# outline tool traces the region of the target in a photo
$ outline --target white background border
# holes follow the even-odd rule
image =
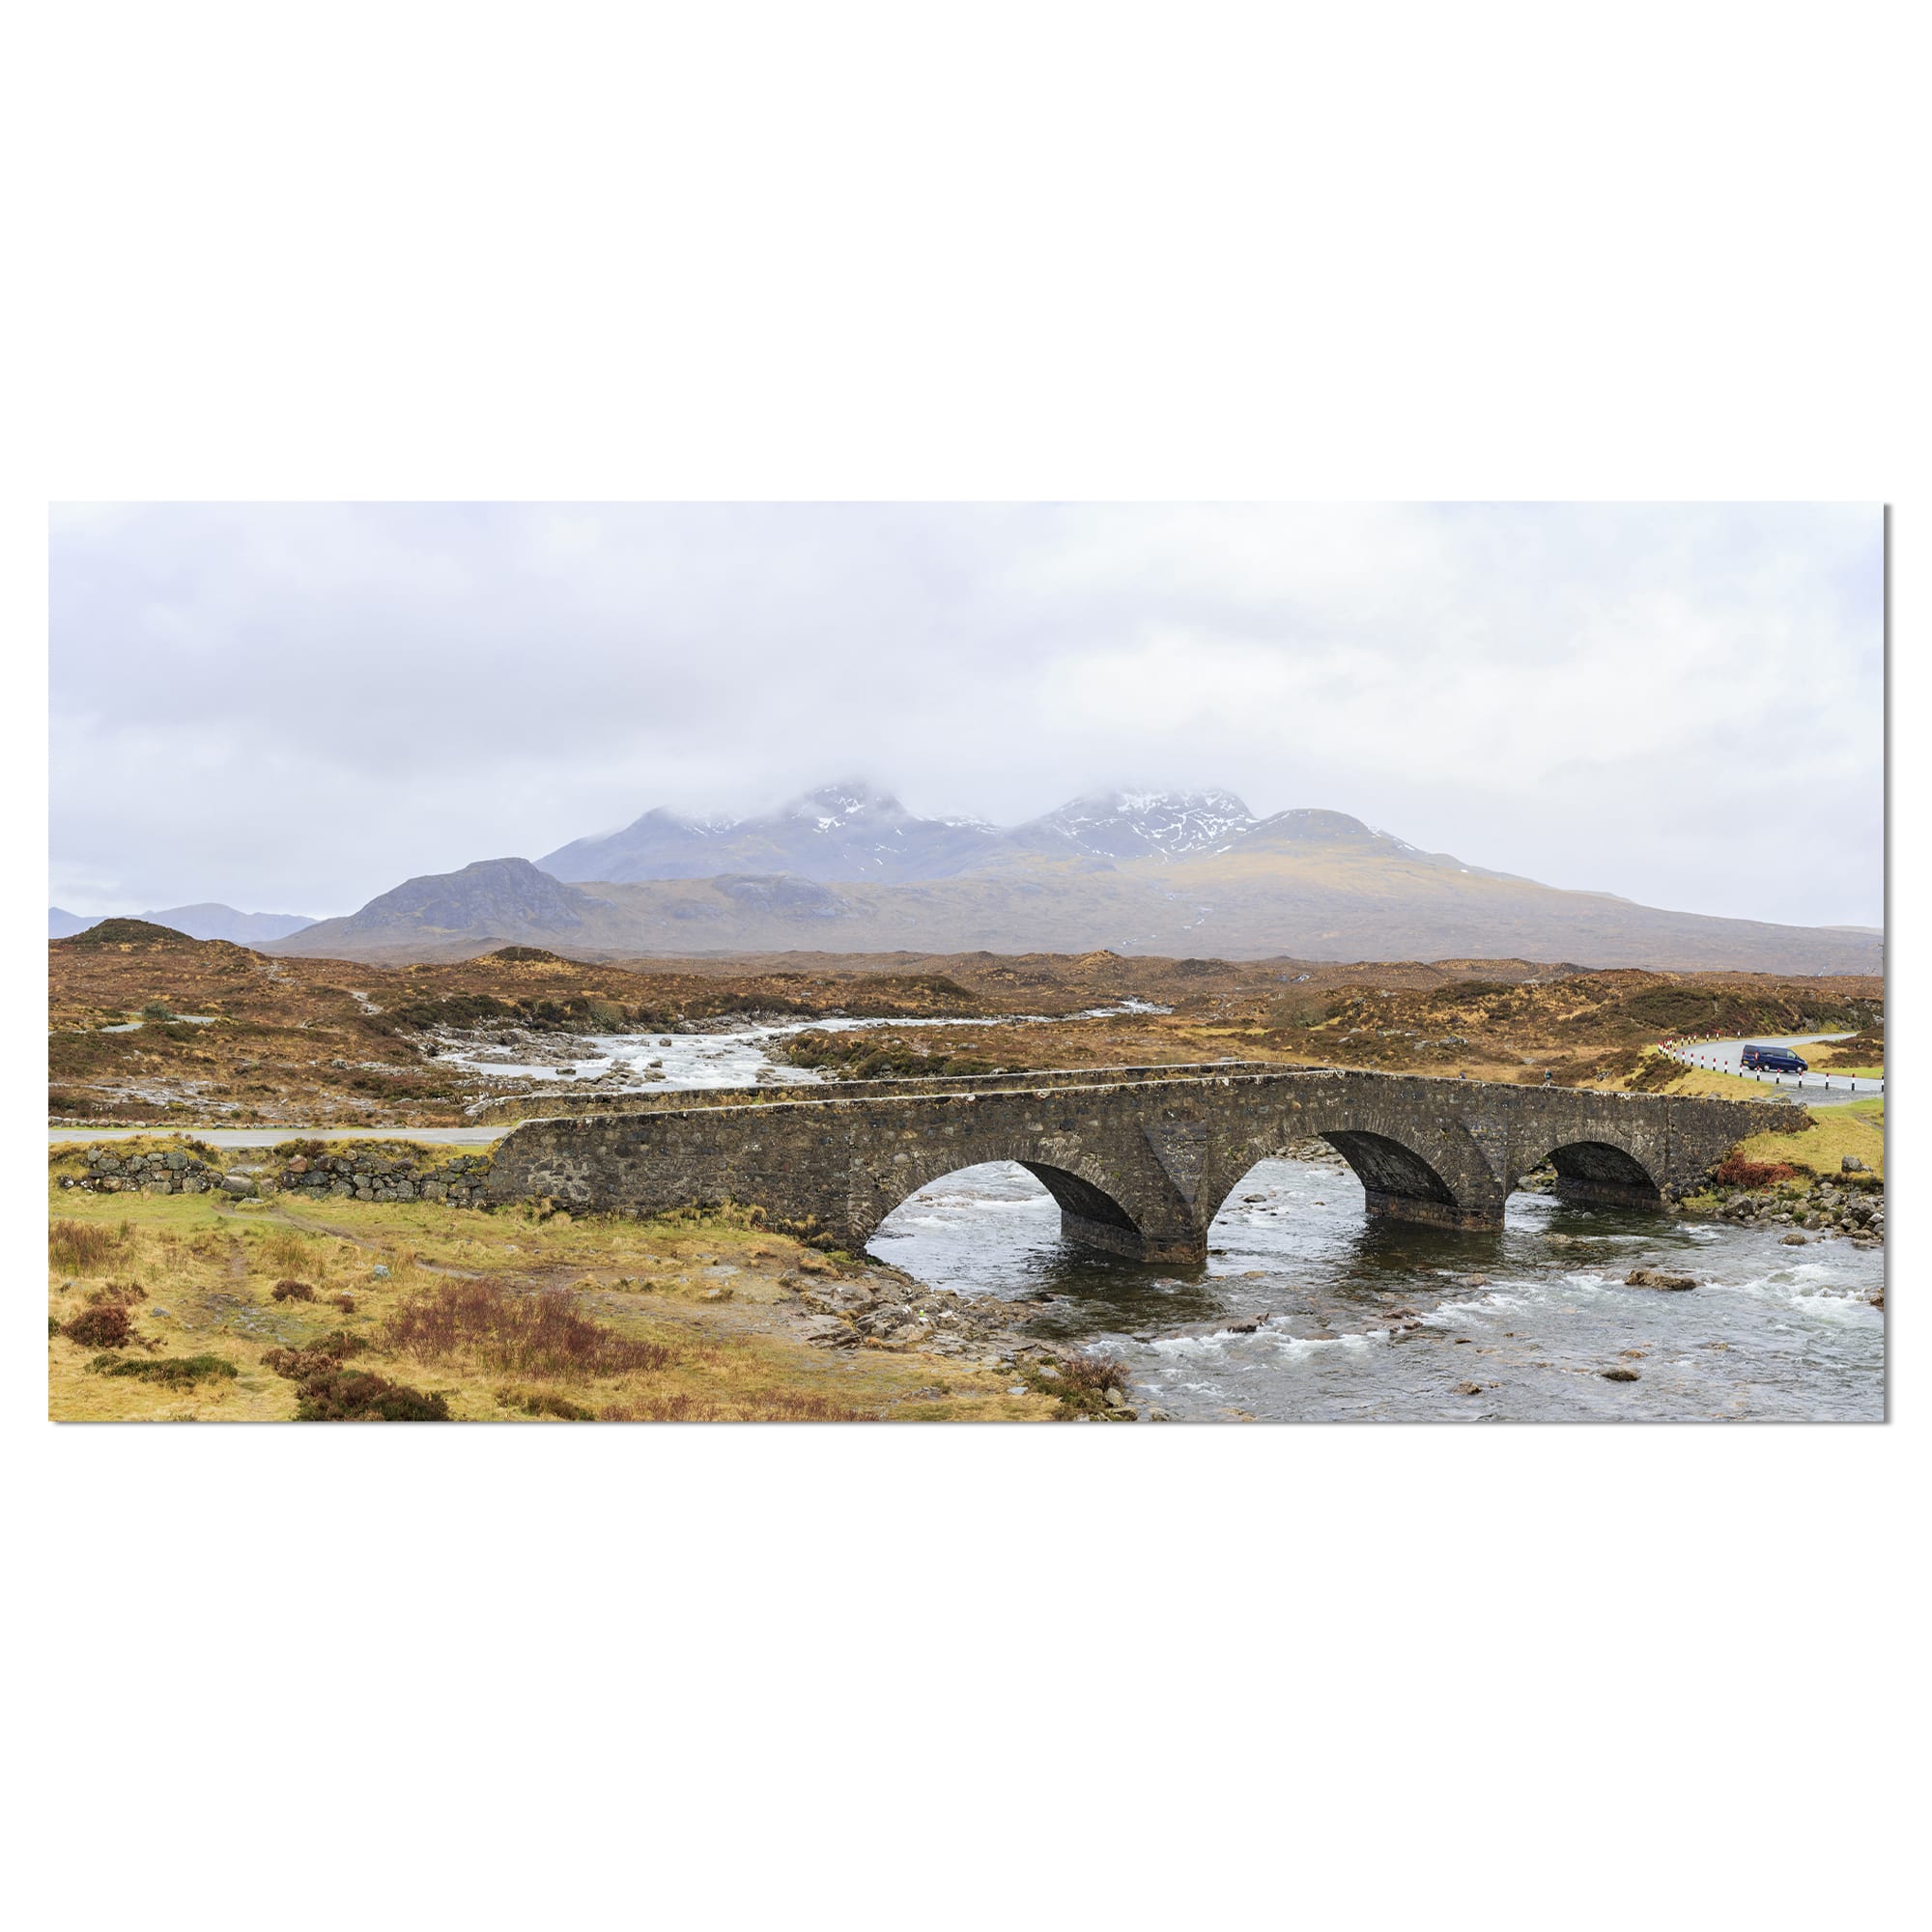
[[[15,63],[9,177],[27,199],[4,525],[16,876],[10,1123],[21,1175],[40,1161],[39,916],[45,501],[50,497],[1846,498],[1893,502],[1892,745],[1920,715],[1905,617],[1925,510],[1922,332],[1906,8],[1419,6],[416,6],[43,8]],[[43,1422],[34,1228],[18,1240],[7,1398],[25,1923],[78,1926],[643,1921],[667,1925],[1248,1922],[1497,1926],[1899,1924],[1923,1702],[1923,1378],[1913,1374],[1915,1211],[1902,1187],[1893,1217],[1893,1423],[1882,1428],[350,1431],[54,1429]],[[1921,957],[1918,909],[1901,895],[1888,922],[1894,961]],[[1905,1085],[1891,1171],[1914,1174],[1908,1002]],[[1894,779],[1892,849],[1913,851],[1911,762]]]

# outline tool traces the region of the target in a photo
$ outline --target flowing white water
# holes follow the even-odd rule
[[[815,1069],[773,1064],[767,1051],[771,1042],[809,1031],[834,1033],[889,1027],[981,1028],[1018,1024],[1042,1024],[1169,1010],[1150,1003],[1131,999],[1060,1017],[1031,1014],[967,1018],[838,1018],[802,1020],[712,1033],[584,1036],[557,1041],[558,1060],[546,1063],[516,1059],[512,1048],[497,1054],[474,1043],[474,1036],[451,1036],[442,1062],[469,1071],[511,1078],[559,1081],[568,1086],[614,1073],[619,1077],[598,1088],[604,1094],[784,1084],[816,1084],[825,1077]]]
[[[1143,1267],[1061,1241],[1057,1208],[1025,1171],[1006,1163],[959,1171],[912,1196],[879,1230],[870,1251],[931,1285],[1050,1304],[1037,1332],[1083,1342],[1126,1360],[1144,1396],[1180,1419],[1359,1420],[1879,1420],[1885,1412],[1885,1316],[1866,1299],[1884,1281],[1884,1254],[1836,1239],[1785,1248],[1776,1230],[1572,1207],[1547,1195],[1516,1194],[1499,1234],[1463,1234],[1366,1220],[1360,1184],[1343,1168],[1268,1160],[1252,1171],[1212,1226],[1208,1265],[1195,1271]],[[1631,1289],[1623,1277],[1637,1266],[1692,1274],[1701,1285],[1687,1293]],[[1422,1319],[1413,1340],[1390,1341],[1405,1310]],[[1608,1381],[1605,1370],[1635,1371],[1635,1381]]]

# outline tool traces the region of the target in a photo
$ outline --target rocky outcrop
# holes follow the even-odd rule
[[[1736,1191],[1721,1199],[1715,1209],[1718,1218],[1740,1224],[1785,1228],[1809,1235],[1844,1236],[1862,1246],[1883,1243],[1886,1230],[1886,1201],[1883,1183],[1874,1177],[1845,1177],[1836,1181],[1822,1180],[1808,1189],[1795,1182],[1757,1192]],[[1802,1234],[1793,1245],[1802,1243]]]

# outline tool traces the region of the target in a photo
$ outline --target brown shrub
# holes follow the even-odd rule
[[[147,1299],[147,1291],[137,1283],[109,1283],[87,1292],[86,1300],[92,1306],[117,1306],[128,1307]]]
[[[298,1280],[285,1279],[277,1282],[271,1291],[271,1298],[278,1302],[293,1300],[312,1302],[317,1298],[312,1286]]]
[[[105,1228],[97,1224],[68,1219],[52,1221],[49,1231],[49,1255],[52,1265],[78,1272],[88,1270],[104,1263],[119,1244],[118,1238]]]
[[[353,1314],[355,1310],[354,1298],[348,1293],[340,1293],[326,1297],[331,1305],[346,1314]]]
[[[127,1307],[117,1302],[87,1309],[62,1325],[60,1331],[67,1339],[88,1347],[108,1350],[125,1348],[132,1339]]]
[[[1714,1172],[1714,1179],[1721,1184],[1745,1188],[1756,1188],[1770,1186],[1792,1178],[1796,1170],[1787,1163],[1756,1160],[1732,1152]]]
[[[1090,1391],[1103,1395],[1109,1387],[1118,1388],[1124,1393],[1130,1385],[1129,1371],[1119,1359],[1082,1354],[1061,1359],[1055,1365],[1059,1371],[1061,1383],[1065,1388]]]
[[[659,1344],[627,1338],[577,1313],[567,1292],[548,1291],[526,1295],[512,1294],[492,1283],[442,1282],[431,1293],[403,1304],[384,1329],[384,1346],[426,1362],[466,1351],[507,1373],[579,1379],[666,1367],[672,1351]]]
[[[333,1369],[349,1356],[363,1351],[369,1346],[365,1341],[341,1331],[335,1331],[300,1349],[274,1349],[265,1351],[261,1362],[273,1373],[288,1379],[301,1380]]]
[[[447,1399],[361,1371],[346,1370],[330,1365],[301,1379],[298,1389],[297,1420],[309,1421],[449,1421]]]

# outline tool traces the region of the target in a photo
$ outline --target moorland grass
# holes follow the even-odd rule
[[[506,1208],[484,1213],[427,1203],[369,1203],[280,1195],[266,1205],[239,1206],[214,1196],[49,1194],[62,1217],[103,1232],[107,1246],[91,1281],[56,1264],[50,1277],[49,1321],[73,1320],[103,1274],[145,1291],[140,1324],[168,1359],[218,1353],[238,1370],[183,1386],[160,1379],[89,1373],[93,1349],[49,1336],[49,1414],[58,1419],[265,1420],[375,1415],[409,1404],[348,1377],[364,1375],[445,1406],[451,1420],[563,1420],[562,1406],[609,1420],[1051,1419],[1062,1412],[1057,1397],[1007,1394],[1016,1375],[867,1348],[834,1352],[806,1346],[777,1325],[782,1277],[847,1273],[848,1264],[760,1227],[749,1213],[689,1214],[649,1221]],[[270,1363],[273,1351],[327,1349],[338,1334],[361,1344],[354,1358],[293,1379]],[[301,1244],[300,1279],[316,1291],[315,1301],[272,1299],[292,1240]],[[729,1303],[684,1298],[713,1285],[706,1268],[731,1264]],[[441,1289],[481,1283],[501,1296],[464,1294],[447,1313]],[[399,1350],[391,1337],[421,1338],[433,1359]],[[497,1396],[506,1387],[526,1392],[508,1406]]]

